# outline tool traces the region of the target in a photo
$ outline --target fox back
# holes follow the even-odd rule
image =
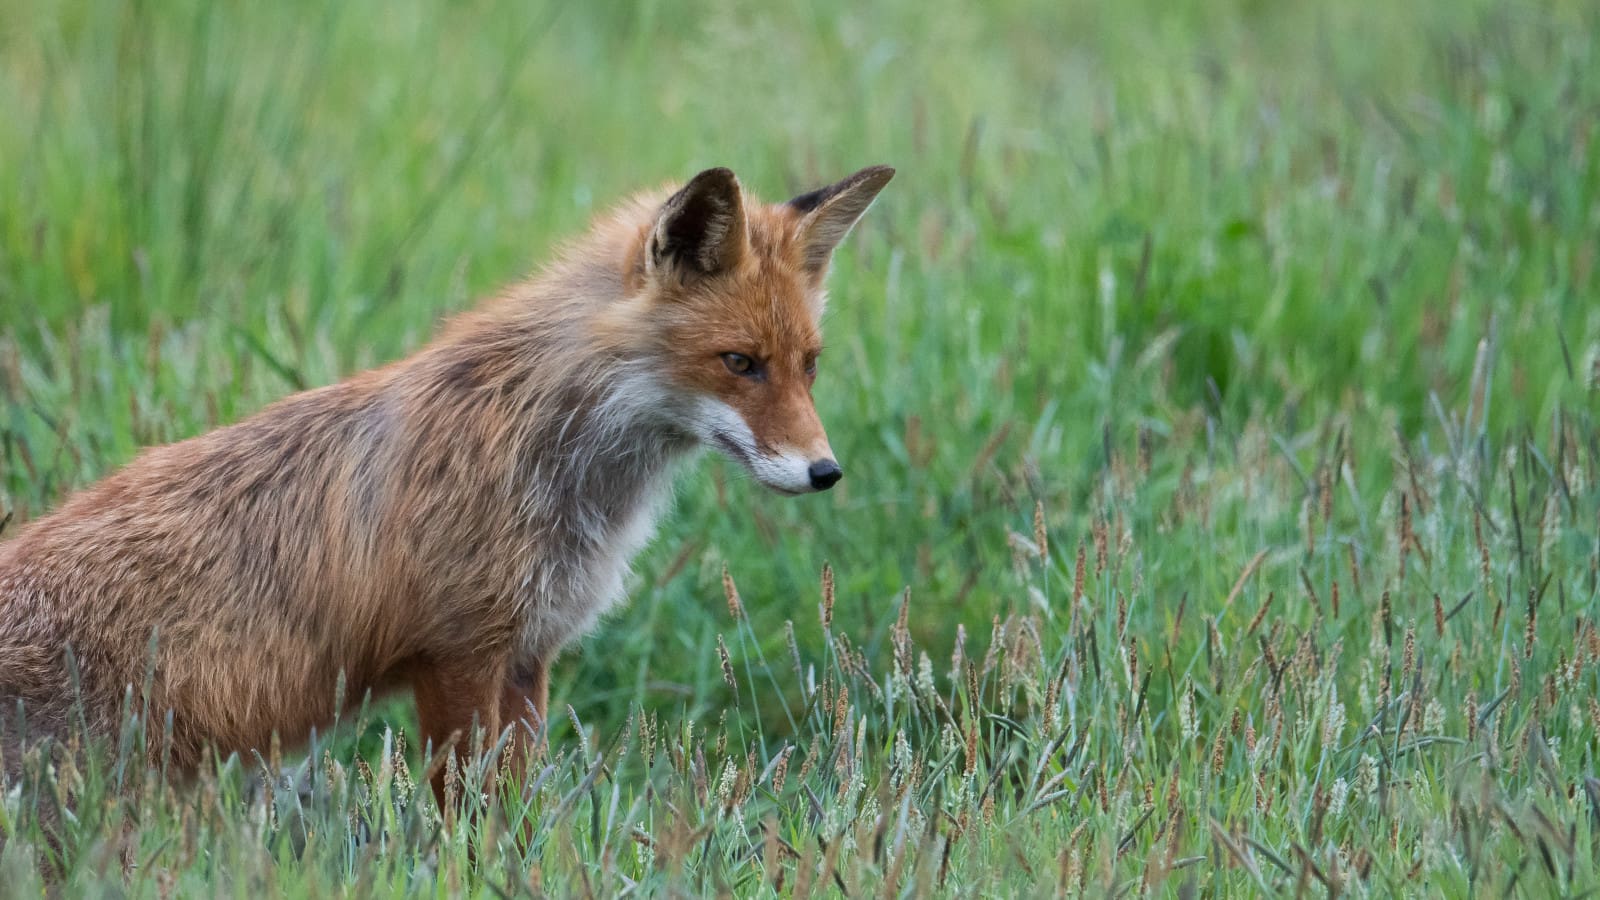
[[[349,695],[411,687],[424,739],[438,746],[478,725],[493,734],[508,726],[529,742],[544,719],[550,661],[620,598],[630,559],[649,537],[680,460],[706,445],[733,458],[761,483],[785,495],[827,489],[842,476],[811,400],[828,259],[894,172],[877,166],[783,204],[758,204],[727,169],[706,170],[677,191],[636,197],[605,217],[540,273],[448,323],[438,339],[407,359],[278,402],[239,424],[146,452],[120,471],[84,489],[0,547],[0,754],[16,761],[19,700],[31,735],[60,736],[78,713],[99,736],[114,736],[129,688],[140,693],[155,721],[171,716],[170,760],[181,771],[195,765],[208,745],[226,752],[266,746],[274,733],[292,743],[332,717],[340,683]]]

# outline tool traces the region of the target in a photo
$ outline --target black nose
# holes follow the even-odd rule
[[[829,489],[841,479],[843,474],[839,465],[833,459],[826,459],[811,464],[808,471],[810,483],[813,488],[819,491]]]

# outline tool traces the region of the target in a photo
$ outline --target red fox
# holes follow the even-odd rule
[[[147,691],[152,723],[170,722],[169,766],[191,773],[208,745],[224,753],[301,740],[333,717],[341,678],[351,696],[411,688],[423,739],[438,749],[478,724],[492,737],[513,726],[524,754],[546,714],[550,662],[621,597],[629,561],[650,536],[679,462],[703,445],[729,455],[767,488],[789,495],[829,489],[842,475],[812,401],[830,256],[895,172],[879,165],[781,204],[759,204],[725,167],[702,171],[677,192],[638,196],[601,220],[541,273],[450,322],[433,342],[407,359],[277,402],[243,422],[147,452],[0,545],[0,752],[13,770],[19,751],[18,709],[31,736],[61,736],[80,714],[93,735],[115,737],[126,693]]]

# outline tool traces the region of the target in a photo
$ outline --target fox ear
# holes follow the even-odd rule
[[[734,173],[725,167],[702,171],[665,202],[652,229],[646,249],[647,269],[653,274],[674,271],[703,275],[715,274],[736,266],[748,251],[745,216],[740,185]]]
[[[804,216],[801,228],[805,268],[818,277],[825,272],[835,249],[843,240],[896,172],[891,166],[879,165],[866,168],[834,184],[796,197],[788,202],[788,206]]]

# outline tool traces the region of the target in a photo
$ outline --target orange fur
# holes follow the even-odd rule
[[[435,341],[407,359],[278,402],[239,424],[147,452],[0,545],[0,753],[18,759],[13,712],[22,700],[31,735],[63,735],[80,685],[83,718],[97,735],[114,736],[125,691],[149,683],[154,722],[171,715],[171,762],[191,770],[207,745],[227,752],[267,747],[274,733],[293,743],[331,719],[340,678],[349,695],[412,688],[424,738],[437,746],[476,723],[492,734],[515,724],[524,751],[545,714],[550,660],[619,597],[628,559],[647,538],[678,459],[702,444],[723,449],[776,489],[794,492],[832,455],[809,395],[827,257],[893,173],[880,166],[784,204],[755,204],[728,170],[709,170],[675,193],[634,199],[603,220],[545,271],[452,321]],[[738,353],[760,369],[738,374]]]

